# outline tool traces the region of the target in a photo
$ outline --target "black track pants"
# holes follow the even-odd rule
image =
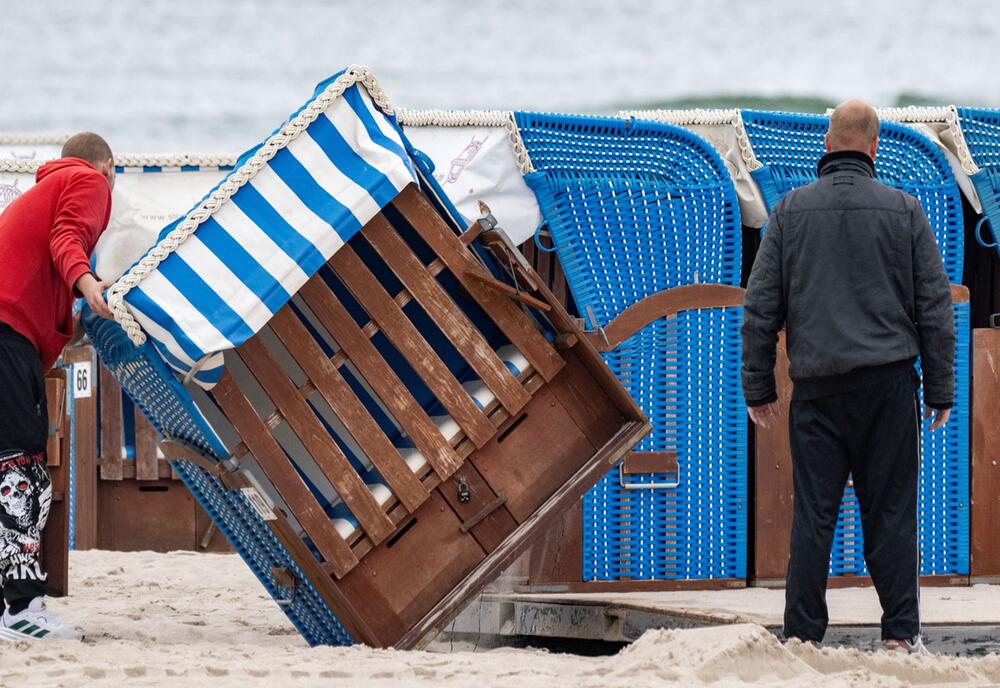
[[[822,641],[829,620],[825,596],[832,542],[840,504],[848,476],[852,474],[862,518],[864,553],[883,610],[882,639],[909,639],[919,633],[919,605],[917,527],[917,498],[919,463],[919,407],[916,394],[918,382],[915,372],[908,372],[871,387],[809,401],[792,401],[790,415],[790,437],[793,462],[794,512],[786,585],[785,636],[805,640]]]
[[[51,502],[51,485],[45,455],[48,425],[44,378],[38,355],[30,342],[0,322],[0,593],[0,612],[7,601],[13,613],[20,611],[35,597],[46,595],[46,576],[39,564],[40,540]]]

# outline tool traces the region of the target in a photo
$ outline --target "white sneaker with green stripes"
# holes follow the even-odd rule
[[[82,640],[83,636],[81,632],[62,625],[56,617],[46,610],[43,598],[37,597],[31,601],[28,607],[18,614],[10,614],[9,610],[5,611],[0,619],[0,640],[37,640],[51,638],[70,640]]]

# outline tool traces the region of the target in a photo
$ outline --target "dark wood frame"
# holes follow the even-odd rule
[[[75,549],[83,550],[97,548],[97,398],[96,391],[92,391],[91,396],[80,398],[74,395],[71,400],[74,416],[74,433],[71,440],[73,445],[75,486],[74,525]],[[97,363],[93,347],[87,345],[66,348],[62,355],[62,365],[69,366],[79,363],[90,362],[92,374],[97,371]],[[92,389],[97,389],[91,380]]]
[[[390,295],[350,245],[340,248],[327,265],[371,319],[359,325],[318,273],[296,295],[340,348],[331,356],[325,355],[287,305],[266,328],[307,378],[305,384],[294,383],[260,333],[234,351],[275,409],[261,417],[229,370],[210,394],[242,440],[231,448],[231,461],[238,464],[251,455],[289,511],[276,506],[272,529],[355,640],[375,646],[418,647],[444,627],[481,588],[511,563],[650,429],[648,421],[559,302],[499,232],[480,221],[463,235],[457,235],[413,184],[402,191],[391,205],[436,257],[428,264],[422,263],[383,213],[375,217],[360,232],[404,287]],[[273,431],[285,423],[360,524],[345,541],[292,467]],[[495,395],[495,400],[480,410],[401,309],[414,299]],[[427,458],[427,466],[415,476],[345,384],[338,369],[348,361]],[[343,453],[306,405],[306,396],[319,393],[394,491],[384,506],[377,503]],[[515,378],[436,279],[446,269],[529,362],[532,369]],[[380,332],[447,409],[462,430],[448,442],[371,341]],[[218,475],[231,490],[248,486],[241,474],[229,474],[175,442],[161,445],[168,458],[190,460]],[[491,275],[469,244],[478,239],[498,256],[500,265],[514,266],[510,284]],[[557,331],[553,343],[548,342],[522,307],[535,307]],[[292,526],[293,517],[322,555],[324,562],[312,554]],[[545,442],[554,431],[563,434],[561,442]]]
[[[973,348],[972,421],[971,436],[972,446],[971,464],[970,557],[972,582],[1000,583],[1000,328],[973,329]]]

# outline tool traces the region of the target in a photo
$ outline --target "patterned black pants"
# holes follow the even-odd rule
[[[0,322],[0,592],[0,610],[6,601],[12,613],[18,613],[36,597],[45,595],[47,577],[39,563],[41,533],[47,519],[51,502],[51,484],[45,456],[48,425],[44,378],[38,355],[30,342],[4,324]]]

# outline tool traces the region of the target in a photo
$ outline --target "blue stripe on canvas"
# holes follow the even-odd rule
[[[214,219],[209,217],[199,228],[196,236],[213,254],[220,257],[238,279],[263,302],[272,313],[276,313],[291,296],[267,269],[262,266],[255,258]]]
[[[231,199],[264,233],[268,235],[283,252],[300,266],[307,275],[311,274],[325,263],[325,259],[315,245],[296,231],[294,227],[271,206],[251,183],[243,186]]]
[[[307,133],[323,150],[332,163],[344,174],[369,193],[379,206],[383,207],[393,200],[398,192],[391,180],[357,153],[344,138],[328,117],[320,115],[308,128]]]
[[[226,368],[223,361],[219,365],[211,367],[207,366],[199,370],[193,377],[201,385],[210,388],[219,382]]]
[[[188,337],[185,330],[156,302],[145,292],[141,286],[137,286],[125,295],[124,300],[148,318],[171,333],[184,354],[192,361],[197,361],[206,353]],[[186,366],[186,363],[178,361],[179,365]]]
[[[213,325],[232,346],[236,346],[253,336],[254,330],[220,297],[182,257],[175,253],[157,267],[161,275],[174,285],[179,292],[187,297],[194,309],[200,313],[205,320]]]
[[[401,145],[383,133],[364,101],[358,87],[354,86],[344,92],[343,97],[361,121],[373,142],[387,149],[401,159],[411,174],[415,176],[410,159]],[[390,119],[386,118],[387,123],[398,131],[398,127]]]
[[[167,345],[159,340],[151,339],[155,346],[159,355],[163,358],[166,363],[176,370],[180,371],[185,373],[190,370],[192,366],[174,355]]]
[[[362,226],[350,209],[325,190],[312,176],[305,166],[286,148],[279,151],[269,163],[270,167],[286,184],[304,204],[318,216],[327,222],[346,243]]]

